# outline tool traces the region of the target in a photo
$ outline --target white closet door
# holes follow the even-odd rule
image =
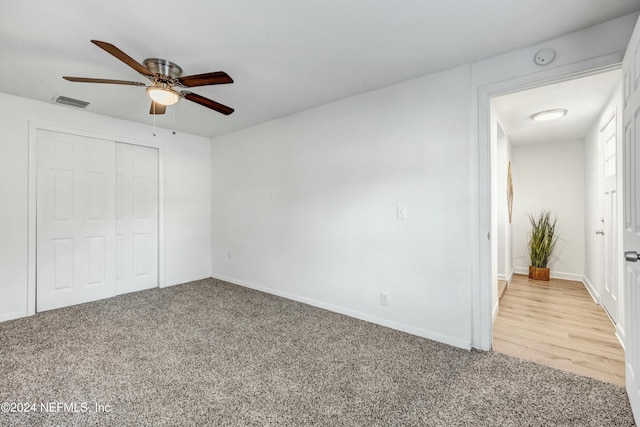
[[[42,130],[37,131],[37,257],[36,265],[37,285],[37,312],[96,300],[115,295],[115,142],[68,134]]]
[[[117,240],[116,249],[116,263],[117,293],[120,294],[158,287],[158,149],[122,143],[116,143],[117,180],[116,225]]]

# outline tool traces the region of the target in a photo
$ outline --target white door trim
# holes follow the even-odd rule
[[[139,139],[105,134],[39,121],[29,121],[28,146],[28,274],[27,301],[27,316],[34,315],[36,311],[36,234],[37,176],[37,130],[39,129],[88,137],[150,147],[158,149],[158,163],[159,184],[158,201],[159,205],[158,232],[158,277],[159,287],[165,287],[164,256],[164,149],[162,141]]]
[[[515,77],[486,85],[480,86],[472,85],[472,114],[477,111],[477,126],[472,126],[472,141],[477,140],[477,197],[477,217],[472,219],[472,234],[476,240],[471,243],[478,249],[473,250],[477,255],[477,264],[472,265],[471,291],[472,297],[471,317],[472,321],[471,327],[472,347],[477,349],[491,351],[493,322],[491,300],[491,243],[487,236],[491,229],[491,186],[490,153],[490,101],[491,97],[571,79],[621,67],[624,51],[614,53],[567,65],[522,76]]]

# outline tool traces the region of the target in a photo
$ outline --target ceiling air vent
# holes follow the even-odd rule
[[[86,109],[87,106],[90,105],[90,102],[80,100],[60,95],[58,95],[54,97],[54,101],[59,104],[70,106],[83,109]]]

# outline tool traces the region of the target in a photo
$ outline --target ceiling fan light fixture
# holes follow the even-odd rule
[[[165,114],[166,106],[175,104],[182,98],[225,115],[233,113],[235,109],[189,91],[177,91],[173,89],[175,85],[188,88],[202,86],[234,83],[233,79],[223,71],[210,72],[193,75],[182,76],[182,68],[170,61],[158,58],[148,58],[143,61],[144,65],[138,62],[114,45],[103,41],[91,40],[92,43],[127,65],[151,81],[151,86],[135,81],[80,77],[62,76],[65,80],[74,82],[110,84],[137,86],[146,87],[146,93],[152,100],[152,105],[148,113],[155,116]]]
[[[569,110],[565,109],[550,109],[552,110],[547,110],[536,113],[530,116],[531,120],[536,121],[548,121],[558,119],[565,116]]]
[[[146,89],[146,91],[149,97],[154,101],[159,104],[167,106],[172,105],[178,102],[181,96],[175,91],[169,88],[161,86],[151,86]]]

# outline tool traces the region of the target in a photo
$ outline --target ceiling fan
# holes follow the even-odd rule
[[[145,59],[142,65],[118,48],[110,43],[91,39],[91,42],[117,58],[150,80],[152,84],[148,86],[141,82],[118,80],[63,76],[64,79],[72,82],[99,83],[140,86],[146,87],[146,92],[152,100],[150,114],[165,114],[166,106],[175,104],[182,98],[186,99],[226,115],[233,113],[234,109],[189,91],[176,91],[175,87],[187,88],[191,87],[233,83],[233,79],[226,73],[222,71],[213,72],[187,76],[182,76],[183,69],[169,60],[154,58]]]

